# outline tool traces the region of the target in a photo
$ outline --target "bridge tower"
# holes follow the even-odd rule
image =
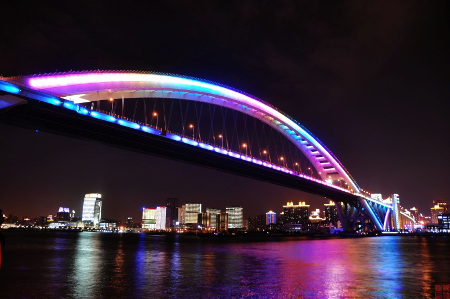
[[[392,194],[391,196],[393,211],[393,220],[394,224],[393,224],[395,232],[400,230],[399,208],[398,208],[400,200],[400,199],[398,194]]]

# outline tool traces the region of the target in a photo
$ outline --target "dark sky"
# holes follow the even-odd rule
[[[49,3],[45,1],[3,1],[0,5],[3,26],[0,35],[0,74],[8,76],[61,71],[106,69],[155,71],[193,76],[222,83],[254,95],[287,112],[307,128],[331,150],[363,188],[386,196],[399,192],[402,206],[416,206],[427,215],[434,199],[450,200],[450,165],[449,36],[449,1],[134,1],[65,1]],[[243,205],[247,216],[272,209],[278,211],[287,200],[306,200],[315,208],[324,203],[322,199],[297,191],[216,171],[117,149],[89,141],[77,140],[0,124],[0,209],[19,216],[35,216],[55,213],[59,206],[68,206],[80,212],[84,193],[99,192],[104,194],[104,217],[123,219],[130,215],[139,219],[141,206],[162,205],[166,197],[178,197],[183,202],[201,201],[205,206]]]

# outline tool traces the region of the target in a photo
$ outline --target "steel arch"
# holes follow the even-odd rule
[[[323,181],[330,180],[344,180],[353,192],[360,193],[360,188],[345,168],[337,159],[316,137],[300,124],[285,114],[268,104],[257,98],[218,84],[203,80],[175,75],[116,71],[94,71],[90,72],[74,72],[5,78],[9,81],[16,82],[20,84],[77,102],[88,102],[108,99],[145,98],[172,98],[196,101],[214,104],[241,112],[256,118],[270,126],[285,136],[300,149],[320,175]]]

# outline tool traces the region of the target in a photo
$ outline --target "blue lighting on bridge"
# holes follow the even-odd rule
[[[0,84],[0,90],[11,93],[17,94],[21,91],[20,88],[15,85],[12,84],[7,82],[1,81]]]
[[[48,103],[56,106],[60,106],[62,103],[62,102],[59,98],[47,95],[36,95],[33,97],[37,100]]]
[[[65,101],[64,103],[63,101],[63,105],[66,109],[75,110],[75,112],[78,108],[79,107],[72,102],[69,102]]]
[[[214,147],[213,146],[202,143],[199,143],[199,146],[202,148],[209,150],[214,150]]]
[[[77,111],[79,113],[83,115],[88,115],[89,113],[89,112],[86,108],[80,107],[79,108]]]
[[[140,125],[136,123],[120,119],[116,122],[119,124],[123,126],[128,127],[134,129],[140,129]]]
[[[176,141],[180,141],[183,139],[181,137],[177,135],[171,135],[173,134],[169,135],[169,138]]]
[[[143,131],[151,134],[158,135],[160,134],[160,131],[146,126],[141,126],[141,130]],[[174,137],[179,137],[177,138],[168,137],[170,138],[177,141],[181,140],[181,137],[174,135]]]
[[[183,137],[181,140],[182,142],[190,145],[197,146],[199,145],[199,143],[193,140]]]
[[[242,158],[241,157],[239,154],[234,153],[230,151],[229,153],[228,151],[228,155],[232,157],[238,158]]]
[[[90,113],[90,117],[91,116],[98,119],[104,120],[110,122],[115,123],[117,119],[114,117],[113,116],[102,113],[97,112],[95,111],[91,111]]]

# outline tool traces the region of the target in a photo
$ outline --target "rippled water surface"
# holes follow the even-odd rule
[[[3,231],[7,239],[0,272],[0,297],[101,298],[187,298],[227,298],[231,297],[278,298],[434,298],[435,283],[450,283],[450,237],[406,237],[390,236],[350,239],[316,239],[275,242],[233,243],[206,242],[194,239],[187,241],[172,237],[137,234],[120,234],[47,232]]]

